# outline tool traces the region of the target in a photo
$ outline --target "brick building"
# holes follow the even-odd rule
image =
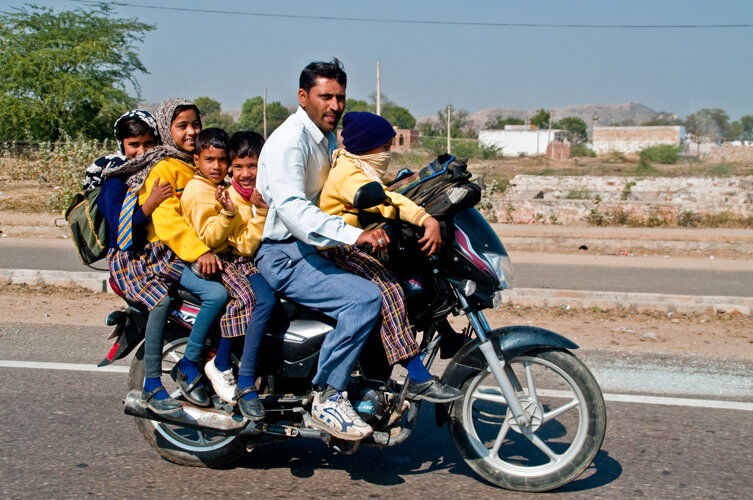
[[[638,126],[604,127],[593,127],[592,141],[594,150],[597,154],[614,153],[637,153],[648,147],[665,144],[670,145],[681,145],[686,129],[682,126]]]

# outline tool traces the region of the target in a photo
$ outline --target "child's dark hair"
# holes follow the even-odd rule
[[[228,155],[231,162],[235,159],[240,158],[259,156],[265,141],[261,135],[252,131],[240,131],[233,134],[228,143]]]
[[[202,151],[210,147],[214,147],[218,149],[228,150],[229,135],[223,129],[211,127],[203,130],[196,136],[195,143],[195,148],[194,155],[200,155]]]
[[[315,80],[321,77],[331,79],[335,79],[341,86],[346,87],[347,81],[347,76],[343,68],[342,62],[336,58],[329,62],[317,61],[309,63],[302,71],[299,78],[299,87],[308,93],[315,84]]]
[[[200,111],[196,105],[192,104],[186,104],[182,105],[176,107],[171,118],[170,123],[172,124],[175,120],[178,115],[182,112],[189,109],[193,109],[196,113],[196,116],[201,124],[201,115]]]
[[[150,126],[139,118],[135,117],[119,121],[116,128],[116,138],[121,141],[131,137],[138,137],[148,133],[154,137],[154,132]]]

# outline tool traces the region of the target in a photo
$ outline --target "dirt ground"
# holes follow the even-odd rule
[[[705,355],[709,356],[753,358],[753,317],[742,315],[674,315],[600,311],[504,307],[497,311],[488,311],[486,316],[492,328],[508,325],[532,325],[558,332],[586,349],[593,349],[639,353],[643,352]],[[71,289],[63,290],[48,286],[6,285],[0,285],[0,308],[4,322],[39,324],[72,324],[84,326],[103,326],[104,317],[113,310],[124,308],[124,302],[115,295]],[[450,319],[457,330],[461,329],[468,322],[459,317]]]

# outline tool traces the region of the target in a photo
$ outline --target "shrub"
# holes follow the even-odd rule
[[[681,151],[681,146],[668,145],[664,144],[645,148],[639,154],[642,163],[674,164],[678,162],[679,158],[679,154]]]
[[[578,144],[572,144],[570,151],[570,158],[583,157],[596,157],[596,153],[591,149],[584,143],[580,143]]]

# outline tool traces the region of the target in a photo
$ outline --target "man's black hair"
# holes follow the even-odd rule
[[[116,130],[116,138],[121,141],[123,141],[127,138],[134,137],[138,137],[148,133],[154,137],[154,133],[151,127],[147,123],[136,117],[134,117],[118,122]]]
[[[201,115],[200,111],[196,105],[192,104],[187,104],[185,105],[181,105],[176,107],[171,118],[170,123],[171,125],[175,121],[176,117],[182,112],[189,109],[193,109],[196,113],[196,116],[201,124]]]
[[[200,155],[202,151],[210,147],[213,147],[227,151],[228,147],[229,137],[227,133],[222,129],[213,127],[202,130],[197,136],[195,140],[195,148],[194,155]]]
[[[299,87],[308,93],[312,87],[316,85],[316,79],[321,77],[335,80],[345,88],[347,84],[347,76],[343,68],[342,62],[334,57],[331,62],[315,61],[310,63],[302,70],[299,80]]]
[[[228,155],[231,162],[237,158],[254,157],[258,157],[265,142],[263,137],[258,133],[251,131],[238,131],[231,136],[228,145]]]

